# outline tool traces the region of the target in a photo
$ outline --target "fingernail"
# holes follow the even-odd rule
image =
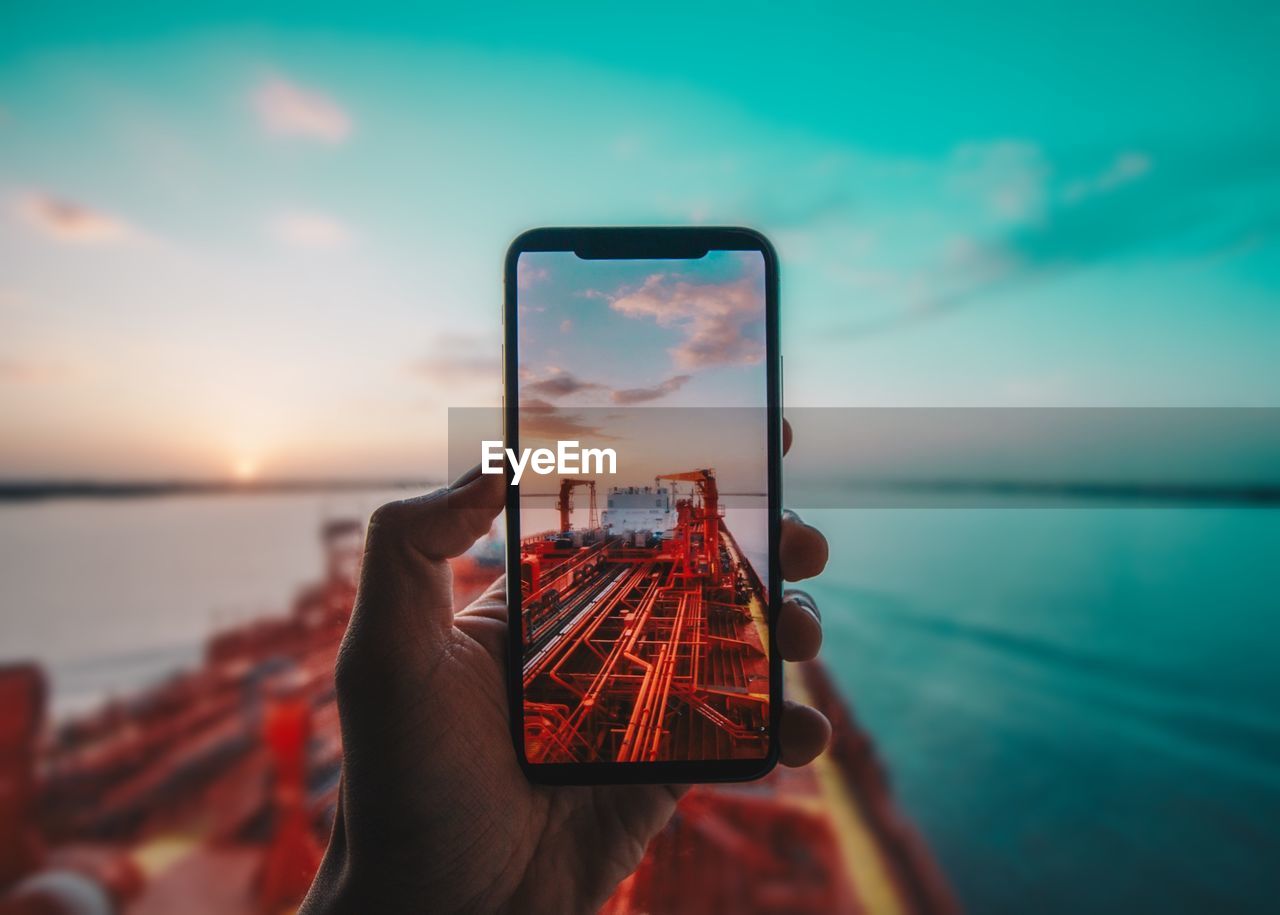
[[[784,509],[782,513],[782,517],[784,521],[791,521],[800,524],[805,524],[798,514],[792,510],[788,509]]]
[[[812,614],[815,619],[820,623],[822,622],[821,612],[817,605],[815,600],[806,592],[799,590],[789,590],[784,595],[785,599],[791,600],[798,605]]]
[[[481,465],[477,464],[463,474],[450,484],[449,489],[456,489],[464,486],[472,482],[481,476]]]

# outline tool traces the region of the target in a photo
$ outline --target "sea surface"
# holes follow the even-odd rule
[[[28,658],[42,662],[52,682],[52,713],[58,718],[89,708],[112,695],[125,694],[182,666],[198,662],[207,635],[250,618],[286,614],[297,590],[323,575],[320,528],[327,519],[365,518],[380,504],[408,493],[372,491],[317,494],[200,495],[146,498],[65,499],[0,504],[0,662]]]
[[[1272,912],[1280,884],[1280,511],[1243,508],[1065,508],[825,510],[804,513],[830,537],[833,558],[825,576],[806,586],[821,602],[826,628],[825,659],[863,723],[873,733],[903,806],[923,831],[970,912]],[[325,519],[364,515],[395,492],[58,501],[0,505],[0,660],[36,657],[51,673],[55,714],[62,716],[133,689],[197,658],[206,635],[241,618],[285,611],[296,588],[320,574],[319,526]]]

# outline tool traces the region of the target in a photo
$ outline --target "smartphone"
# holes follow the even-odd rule
[[[764,775],[777,763],[782,677],[775,637],[781,586],[779,563],[782,440],[777,257],[763,235],[745,228],[684,228],[542,228],[523,233],[511,245],[505,262],[503,466],[509,483],[506,502],[510,719],[517,756],[531,781],[558,784],[746,781]]]

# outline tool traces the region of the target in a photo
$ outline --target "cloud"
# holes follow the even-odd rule
[[[70,367],[63,363],[37,361],[0,357],[0,383],[37,384],[62,380],[73,375]]]
[[[520,428],[522,438],[543,437],[547,439],[561,439],[584,438],[595,440],[609,440],[616,437],[607,433],[599,426],[584,420],[580,414],[574,414],[539,397],[526,397],[522,394],[520,402]]]
[[[620,292],[611,298],[610,307],[621,314],[634,318],[653,318],[659,326],[678,328],[684,335],[683,341],[669,351],[677,367],[692,369],[712,366],[759,363],[764,358],[762,289],[759,277],[754,273],[730,283],[692,283],[674,274],[659,273],[649,276],[639,288]]]
[[[294,212],[280,215],[272,221],[269,228],[273,236],[278,240],[293,247],[313,249],[331,249],[343,247],[351,241],[351,233],[347,227],[337,219],[323,214],[311,212]]]
[[[521,289],[527,289],[539,282],[547,279],[550,275],[549,269],[544,266],[534,266],[526,257],[521,257],[517,264],[517,286]]]
[[[1116,156],[1107,169],[1095,176],[1071,182],[1062,191],[1062,199],[1069,203],[1076,203],[1090,196],[1107,192],[1145,175],[1151,169],[1151,158],[1142,152],[1125,152]]]
[[[1045,213],[1051,169],[1040,148],[1032,143],[1014,140],[1002,140],[989,143],[963,143],[952,152],[947,184],[954,190],[977,198],[990,217],[1006,223],[1025,223],[1041,221]]]
[[[522,384],[522,392],[536,398],[557,399],[586,391],[607,390],[605,385],[580,379],[568,371],[553,368],[544,377],[527,381]]]
[[[274,77],[264,82],[253,92],[252,102],[262,124],[272,134],[287,137],[301,137],[332,143],[342,143],[351,135],[353,128],[352,118],[337,102],[321,92],[301,87],[282,78]]]
[[[1266,208],[1228,206],[1232,199],[1255,194],[1257,189],[1280,181],[1280,138],[1254,134],[1227,142],[1220,139],[1161,150],[1158,168],[1153,168],[1148,154],[1120,153],[1100,176],[1090,182],[1090,191],[1060,205],[1044,226],[1022,227],[1001,241],[1031,269],[1077,269],[1102,261],[1130,257],[1176,239],[1187,243],[1187,255],[1219,250],[1249,236],[1274,237],[1280,224]]]
[[[979,301],[981,296],[1028,279],[1030,269],[1014,252],[999,242],[968,235],[958,235],[946,241],[936,262],[924,268],[903,274],[886,274],[879,283],[895,294],[901,307],[894,311],[853,319],[833,329],[834,334],[862,338],[931,320]]]
[[[1280,235],[1280,220],[1263,208],[1231,205],[1280,180],[1280,140],[1266,134],[1256,134],[1158,146],[1158,155],[1128,151],[1089,154],[1086,158],[1110,163],[1091,177],[1068,182],[1046,199],[1041,220],[1012,224],[966,238],[962,258],[947,258],[914,271],[921,286],[927,291],[922,300],[896,312],[850,321],[832,329],[837,334],[861,337],[910,325],[982,303],[990,297],[1102,264],[1117,263],[1153,254],[1166,258],[1169,244],[1179,243],[1184,261],[1248,252]],[[1078,153],[1059,170],[1089,175],[1079,164],[1086,155]]]
[[[646,144],[644,139],[639,133],[624,133],[615,137],[610,145],[613,154],[618,160],[628,161],[636,158],[643,150]]]
[[[571,319],[566,318],[560,322],[560,329],[561,333],[568,333],[572,331],[573,323]]]
[[[73,201],[43,192],[33,192],[23,196],[18,203],[17,212],[27,223],[49,237],[65,242],[83,244],[109,244],[126,240],[135,235],[134,229],[121,220]]]
[[[629,405],[657,400],[680,389],[692,378],[689,374],[677,375],[663,380],[652,386],[620,389],[601,383],[583,379],[566,370],[553,366],[541,374],[525,370],[520,373],[521,405],[532,404],[550,407],[552,402],[585,393],[587,402],[602,402],[606,399],[614,404]]]
[[[645,388],[615,389],[611,395],[612,401],[617,404],[627,405],[657,400],[680,389],[693,377],[686,374],[671,377],[654,386]]]
[[[462,335],[443,335],[437,339],[433,354],[410,363],[409,368],[415,375],[442,385],[460,385],[480,383],[498,384],[501,372],[498,342],[487,337]]]

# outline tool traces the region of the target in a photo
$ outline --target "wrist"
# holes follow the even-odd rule
[[[490,884],[478,896],[462,894],[468,880],[432,876],[424,872],[425,860],[396,861],[396,855],[386,848],[352,847],[340,800],[332,836],[305,900],[298,910],[299,915],[342,915],[374,911],[388,915],[428,911],[444,913],[481,912],[497,915],[518,910],[511,899],[502,894],[499,886]],[[523,915],[529,911],[520,906]]]
[[[360,893],[356,886],[355,876],[347,850],[339,801],[339,808],[330,841],[305,899],[299,909],[299,915],[331,915],[359,910]]]

